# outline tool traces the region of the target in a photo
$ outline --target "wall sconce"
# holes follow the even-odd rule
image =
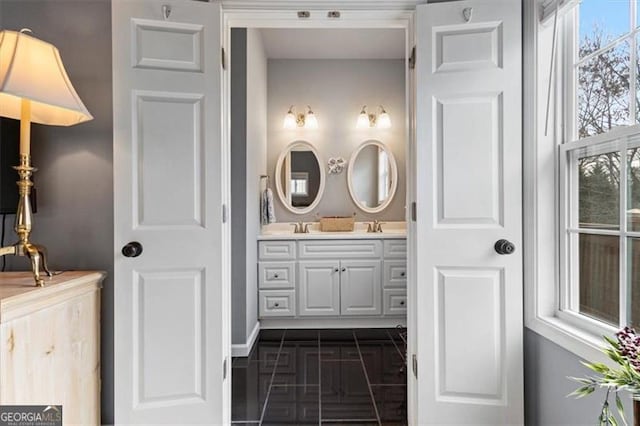
[[[289,130],[293,130],[299,127],[303,127],[307,129],[318,129],[318,122],[316,117],[310,106],[307,106],[307,111],[306,115],[302,113],[295,114],[294,109],[294,104],[289,109],[284,119],[283,127]]]
[[[371,128],[375,127],[381,129],[387,129],[391,127],[391,122],[390,117],[382,105],[379,106],[379,115],[373,114],[368,114],[366,110],[366,105],[364,105],[358,117],[357,121],[356,128],[360,129],[367,128]]]

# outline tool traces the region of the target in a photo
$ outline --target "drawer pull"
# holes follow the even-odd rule
[[[340,270],[340,269],[336,267],[334,270],[334,272],[339,272]]]
[[[279,277],[279,273],[278,275],[277,273],[273,275],[273,278],[278,279]]]
[[[274,307],[277,307],[275,308],[279,307],[279,303],[275,302],[277,303],[274,303]]]
[[[341,270],[342,272],[346,272],[346,268],[344,266]]]
[[[403,306],[405,305],[405,301],[400,301],[400,305]]]
[[[401,277],[405,277],[406,273],[405,272],[401,272],[400,275]]]

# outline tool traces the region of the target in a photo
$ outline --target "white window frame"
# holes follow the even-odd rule
[[[568,30],[558,23],[557,58],[563,58],[556,64],[554,73],[550,73],[553,25],[552,19],[543,26],[540,21],[542,11],[535,0],[524,4],[524,129],[523,140],[524,190],[523,194],[524,206],[525,325],[529,329],[581,357],[592,361],[611,362],[601,351],[603,344],[602,335],[614,333],[616,328],[584,316],[562,310],[561,284],[566,282],[561,279],[561,231],[562,227],[561,202],[565,194],[560,192],[565,175],[561,174],[560,161],[567,158],[561,151],[560,142],[570,140],[567,136],[575,134],[576,120],[563,113],[575,107],[575,90],[572,84],[567,84],[567,74],[562,72],[569,62],[572,67],[574,62],[562,40],[573,41],[568,37],[577,37],[577,32],[562,34]],[[547,123],[547,92],[550,77],[552,82],[552,93],[560,94],[550,104],[549,123]],[[618,138],[638,131],[637,126],[614,129]]]
[[[291,180],[290,184],[291,188],[291,197],[307,197],[309,194],[309,173],[305,172],[291,172]],[[298,192],[298,182],[304,182],[304,186],[305,192]]]
[[[564,41],[561,52],[564,59],[559,70],[562,75],[562,88],[561,92],[564,97],[562,112],[565,125],[558,158],[559,163],[560,239],[560,296],[557,316],[578,326],[601,334],[612,334],[616,329],[625,325],[628,317],[627,239],[640,234],[627,232],[626,201],[627,149],[631,147],[628,142],[630,137],[638,134],[640,127],[635,124],[636,106],[635,98],[637,77],[637,36],[640,30],[637,26],[637,2],[629,0],[629,30],[599,50],[583,58],[579,58],[576,47],[579,41],[579,5],[570,9],[562,18],[563,32],[560,40]],[[578,139],[577,88],[577,67],[591,59],[623,42],[629,38],[630,60],[629,66],[630,94],[628,126],[622,126],[600,135]],[[571,251],[571,236],[582,233],[613,235],[618,236],[620,241],[619,250],[620,255],[619,272],[619,325],[613,327],[603,322],[578,313],[578,303],[579,282],[573,273],[578,267],[578,251]],[[619,197],[620,203],[619,230],[614,232],[603,231],[598,232],[579,229],[577,222],[578,206],[576,169],[568,154],[589,147],[594,155],[614,151],[620,152],[620,174]]]
[[[561,319],[593,333],[610,335],[626,324],[628,313],[627,246],[627,238],[640,236],[640,233],[627,231],[626,204],[626,180],[627,150],[632,147],[629,142],[630,137],[640,135],[640,125],[620,127],[603,134],[559,145],[559,163],[560,237],[560,274],[559,287],[560,291],[559,306],[556,315]],[[578,252],[571,250],[571,245],[575,246],[577,237],[582,234],[618,236],[619,240],[619,304],[619,324],[614,326],[578,313],[579,295],[579,280],[574,274],[578,267]],[[612,152],[620,152],[620,178],[619,193],[620,201],[619,230],[597,230],[581,228],[577,225],[578,207],[578,196],[577,169],[573,155],[585,148],[590,148],[589,156]]]

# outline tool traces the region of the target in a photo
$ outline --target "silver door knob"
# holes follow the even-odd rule
[[[511,242],[505,239],[501,239],[495,242],[494,248],[497,253],[501,255],[509,255],[513,253],[516,249],[515,245]]]

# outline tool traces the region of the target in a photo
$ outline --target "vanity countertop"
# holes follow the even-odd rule
[[[275,223],[262,226],[261,234],[258,236],[258,240],[302,240],[343,239],[402,239],[406,238],[406,222],[402,221],[381,221],[382,232],[367,232],[367,226],[369,222],[355,222],[354,231],[342,232],[324,232],[320,230],[319,222],[304,222],[309,224],[309,233],[294,233],[294,227],[295,223]]]

